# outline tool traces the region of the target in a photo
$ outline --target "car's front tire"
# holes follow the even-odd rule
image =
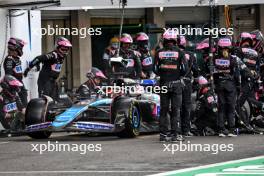
[[[130,138],[137,137],[140,133],[141,118],[139,109],[136,105],[135,103],[131,102],[127,115],[127,117],[125,121],[125,129],[122,131],[117,133],[117,136],[123,138]]]
[[[25,122],[26,126],[43,123],[46,122],[46,115],[47,101],[43,98],[36,98],[38,99],[33,99],[29,102],[27,106],[25,118]],[[27,135],[32,138],[35,139],[44,139],[49,138],[52,132],[48,131],[37,131],[35,132],[28,132]]]

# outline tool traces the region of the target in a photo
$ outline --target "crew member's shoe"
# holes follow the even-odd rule
[[[162,142],[167,142],[167,135],[162,133],[160,133],[160,136],[159,141]]]
[[[226,135],[225,135],[224,131],[219,131],[218,136],[221,137],[226,137]]]
[[[189,131],[189,132],[184,133],[183,136],[188,138],[189,137],[193,137],[195,135]]]
[[[171,142],[177,142],[184,141],[184,137],[182,135],[176,134],[178,135],[173,135],[171,139]]]
[[[231,132],[230,130],[227,136],[230,137],[237,137],[237,134],[232,130]]]

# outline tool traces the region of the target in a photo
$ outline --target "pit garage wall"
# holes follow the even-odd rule
[[[11,11],[10,24],[10,36],[13,37],[17,37],[23,39],[26,43],[26,44],[23,50],[24,54],[21,58],[23,71],[25,70],[28,65],[29,62],[37,56],[41,54],[41,36],[39,33],[41,26],[41,20],[40,11],[33,11],[20,10],[16,11]],[[38,92],[37,83],[38,73],[40,72],[36,72],[35,67],[30,73],[29,71],[28,77],[23,80],[25,85],[28,90],[28,98],[30,99],[38,97]]]
[[[2,9],[0,9],[0,19],[1,23],[0,28],[0,39],[1,43],[0,48],[0,54],[1,70],[1,78],[3,77],[4,73],[3,66],[2,68],[2,63],[5,57],[7,52],[5,42],[6,44],[6,40],[8,40],[10,34],[8,22],[7,18],[8,12],[8,10]]]
[[[185,24],[204,23],[208,22],[209,18],[209,8],[207,7],[170,7],[168,8],[164,8],[164,10],[162,13],[164,16],[165,21],[166,19],[166,23],[172,23]]]

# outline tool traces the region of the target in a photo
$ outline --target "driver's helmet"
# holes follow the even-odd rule
[[[20,92],[22,86],[23,88],[23,84],[13,76],[11,75],[5,75],[0,84],[3,90],[3,94],[4,92],[7,96],[12,97],[12,98],[16,96],[18,92]]]

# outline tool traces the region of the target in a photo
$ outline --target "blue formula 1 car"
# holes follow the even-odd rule
[[[148,93],[142,93],[142,86],[144,91],[146,86],[153,86],[156,81],[152,80],[142,80],[139,82],[129,79],[122,78],[122,82],[126,85],[133,85],[141,88],[141,92],[137,93],[136,91],[123,94],[112,95],[111,97],[97,98],[82,100],[71,105],[59,105],[58,103],[54,103],[51,98],[45,96],[41,98],[32,99],[29,103],[26,110],[25,121],[26,126],[25,130],[27,135],[35,139],[48,138],[52,133],[57,131],[76,132],[91,132],[114,133],[120,137],[136,137],[142,132],[153,132],[158,131],[158,124],[160,104],[159,95]]]

